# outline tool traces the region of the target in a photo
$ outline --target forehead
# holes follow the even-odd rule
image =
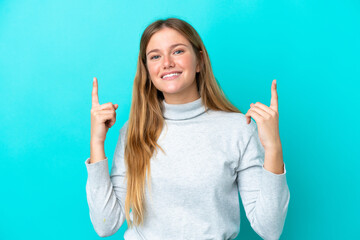
[[[147,46],[146,51],[147,52],[151,51],[153,49],[166,49],[170,47],[170,46],[174,44],[181,43],[185,44],[188,46],[190,45],[189,41],[181,34],[177,31],[171,28],[166,27],[153,34],[152,37],[151,37]]]

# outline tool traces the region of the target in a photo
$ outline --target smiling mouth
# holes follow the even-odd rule
[[[181,73],[171,74],[167,75],[169,76],[162,77],[163,80],[170,80],[178,78],[182,73],[181,71]]]

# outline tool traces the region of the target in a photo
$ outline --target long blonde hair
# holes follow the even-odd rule
[[[156,143],[162,131],[164,122],[162,101],[164,97],[161,91],[157,90],[150,79],[146,65],[146,48],[153,34],[165,27],[174,29],[187,38],[191,45],[201,66],[200,72],[196,74],[196,81],[199,93],[206,108],[219,111],[234,112],[242,113],[238,109],[229,102],[226,97],[214,76],[208,54],[204,45],[199,35],[191,25],[183,20],[175,18],[170,18],[163,20],[158,20],[150,24],[144,31],[141,37],[137,68],[133,86],[132,101],[128,125],[127,135],[124,154],[126,167],[127,191],[125,205],[126,220],[129,228],[133,227],[133,223],[130,220],[130,208],[132,209],[134,225],[138,225],[143,224],[144,217],[146,209],[145,204],[145,187],[146,175],[149,190],[151,190],[150,177],[150,160],[158,146],[164,153],[164,150]]]

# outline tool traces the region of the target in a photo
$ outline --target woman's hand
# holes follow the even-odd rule
[[[271,98],[270,107],[267,106],[259,102],[249,104],[251,107],[245,115],[247,118],[247,124],[250,124],[251,117],[256,121],[258,128],[258,132],[260,140],[265,150],[269,152],[274,151],[281,151],[281,143],[279,133],[278,98],[276,87],[276,80],[273,80],[271,88]]]
[[[98,97],[98,85],[97,80],[94,76],[93,84],[92,97],[91,121],[91,143],[98,143],[102,144],[105,142],[106,136],[108,129],[114,125],[116,121],[116,114],[115,110],[118,108],[118,104],[112,104],[111,102],[100,105]]]

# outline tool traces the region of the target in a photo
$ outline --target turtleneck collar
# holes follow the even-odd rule
[[[169,104],[165,102],[165,100],[162,101],[164,108],[163,115],[165,119],[174,120],[181,120],[190,119],[195,117],[207,111],[206,110],[206,109],[202,102],[202,97],[198,98],[198,99],[188,103],[182,104]]]

